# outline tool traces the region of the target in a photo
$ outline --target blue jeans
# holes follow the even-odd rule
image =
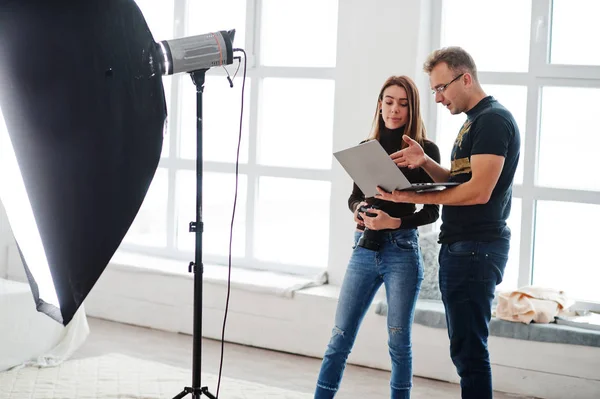
[[[508,257],[509,247],[509,239],[499,239],[491,242],[463,241],[442,245],[440,251],[439,283],[445,310],[450,342],[450,354],[461,380],[462,399],[492,399],[492,376],[487,342],[489,333],[488,328],[496,285],[501,282]]]
[[[355,233],[355,245],[340,292],[332,335],[323,359],[316,388],[314,399],[333,398],[338,390],[346,363],[354,343],[360,325],[379,287],[385,285],[388,308],[387,318],[389,351],[391,358],[391,398],[396,399],[409,398],[412,384],[412,364],[411,331],[415,306],[423,277],[423,267],[416,229],[392,231],[384,234],[379,252],[355,246],[362,233]]]

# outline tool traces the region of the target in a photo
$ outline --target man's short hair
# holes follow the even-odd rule
[[[436,50],[429,55],[423,66],[424,71],[428,74],[440,63],[446,63],[449,69],[457,73],[470,73],[475,81],[478,82],[477,69],[474,61],[470,54],[462,48],[457,46],[453,46],[451,47],[446,47]]]

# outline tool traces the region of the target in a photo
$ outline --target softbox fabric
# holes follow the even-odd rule
[[[15,235],[27,271],[37,308],[66,326],[102,273],[131,225],[142,203],[159,162],[166,119],[166,106],[156,45],[142,14],[133,0],[0,0],[0,107],[38,232]],[[41,254],[28,254],[23,242],[39,233],[59,306],[47,303],[39,293],[42,288],[32,272],[39,264],[30,264]],[[13,231],[22,230],[25,222],[16,215],[18,210],[6,208]],[[11,195],[15,190],[4,188],[2,200]]]

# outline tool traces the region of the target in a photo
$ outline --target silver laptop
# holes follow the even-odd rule
[[[389,192],[396,190],[414,191],[419,192],[437,191],[460,184],[456,182],[434,183],[417,183],[411,184],[377,140],[371,140],[367,142],[338,152],[333,154],[346,171],[361,190],[366,197],[372,197],[378,194],[377,188],[378,186]]]

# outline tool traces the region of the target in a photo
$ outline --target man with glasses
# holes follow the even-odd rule
[[[506,223],[511,207],[512,185],[519,158],[520,146],[520,134],[513,115],[495,99],[484,92],[478,80],[476,66],[471,56],[460,47],[448,47],[434,51],[424,64],[424,70],[428,73],[435,101],[442,104],[454,115],[465,113],[467,118],[457,136],[452,150],[450,171],[427,156],[416,142],[405,136],[408,147],[391,155],[398,166],[413,168],[421,167],[437,182],[461,182],[459,186],[438,192],[414,193],[397,191],[390,193],[380,190],[379,198],[396,202],[443,205],[441,231],[439,237],[441,245],[439,257],[439,282],[446,314],[451,356],[461,380],[462,398],[489,399],[493,398],[491,369],[487,344],[489,332],[488,328],[496,285],[502,281],[509,250],[510,231]]]

